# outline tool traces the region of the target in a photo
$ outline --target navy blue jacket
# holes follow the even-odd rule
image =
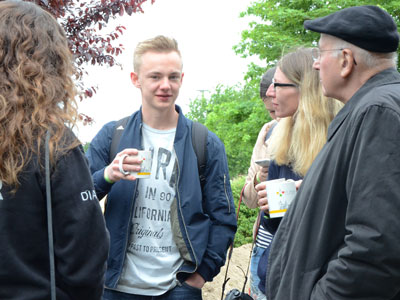
[[[176,194],[171,207],[171,223],[174,238],[184,262],[177,274],[178,280],[183,281],[193,272],[197,272],[207,281],[211,281],[219,272],[225,261],[227,249],[233,240],[237,225],[233,198],[229,178],[227,162],[224,145],[214,133],[208,131],[207,148],[207,158],[205,174],[206,178],[203,194],[201,189],[198,172],[197,159],[192,145],[191,134],[191,127],[193,122],[184,117],[180,108],[176,106],[179,116],[174,143],[174,149],[176,153],[178,169],[176,181]],[[111,241],[110,252],[106,277],[106,287],[113,288],[117,286],[123,268],[131,226],[131,217],[135,201],[136,181],[121,180],[113,184],[107,183],[103,176],[105,167],[110,164],[109,153],[113,131],[116,121],[105,125],[92,141],[87,153],[98,199],[108,195],[105,215],[107,227],[110,233]],[[131,116],[121,137],[118,152],[126,148],[142,149],[141,140],[142,117],[140,109]]]
[[[285,178],[286,180],[291,179],[297,181],[303,178],[293,171],[290,166],[286,165],[278,165],[273,159],[269,167],[268,176],[268,180],[273,180],[281,178]],[[259,288],[265,295],[266,293],[265,287],[267,268],[268,270],[268,262],[270,246],[264,250],[264,251],[260,259],[257,272],[260,279]],[[282,219],[283,218],[265,218],[265,212],[261,212],[261,224],[274,236],[276,232]]]

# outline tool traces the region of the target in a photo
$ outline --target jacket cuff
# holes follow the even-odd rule
[[[104,169],[106,168],[104,168],[98,171],[93,174],[93,179],[96,192],[96,193],[99,198],[99,194],[101,198],[109,192],[113,184],[114,183],[109,183],[105,180],[104,175]]]
[[[199,268],[195,271],[200,274],[206,282],[209,282],[213,280],[213,273],[210,267],[203,263],[198,267]]]

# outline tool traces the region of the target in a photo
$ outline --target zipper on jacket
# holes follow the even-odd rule
[[[127,238],[125,244],[124,251],[124,255],[121,268],[120,268],[118,277],[116,282],[115,287],[117,287],[119,281],[122,274],[123,266],[124,268],[127,252],[127,247],[129,242],[131,229],[132,225],[132,219],[133,207],[135,202],[135,198],[136,192],[138,185],[138,180],[140,179],[136,179],[136,182],[134,191],[133,195],[133,199],[131,199],[131,204],[129,218],[129,222],[127,230]],[[140,123],[140,138],[141,140],[142,127],[143,123]],[[142,148],[142,144],[140,141],[140,145]]]
[[[176,188],[177,207],[178,207],[180,215],[181,215],[182,221],[186,234],[188,240],[191,248],[191,250],[195,259],[195,269],[193,273],[196,272],[196,271],[198,267],[198,261],[192,244],[187,230],[181,207],[181,200],[180,202],[179,188],[180,176],[179,161],[177,155],[176,157],[178,169],[178,178]],[[174,149],[174,150],[176,154],[175,146]],[[183,273],[184,271],[179,271]],[[188,272],[184,272],[186,273],[188,273]]]
[[[229,214],[231,211],[231,207],[229,199],[227,192],[226,181],[226,177],[227,177],[225,173],[224,174],[224,190],[228,206],[228,210]]]
[[[132,225],[132,218],[133,208],[135,200],[133,199],[132,198],[131,203],[129,218],[129,222],[127,230],[127,238],[125,244],[124,251],[124,255],[121,268],[120,267],[118,278],[116,282],[115,289],[117,286],[119,281],[122,274],[123,267],[124,267],[127,254],[127,247],[129,242],[131,229]],[[134,191],[133,197],[135,197],[136,193],[137,186],[138,184],[136,183]],[[138,180],[140,179],[135,179]]]

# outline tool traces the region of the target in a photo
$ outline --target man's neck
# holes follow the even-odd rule
[[[152,110],[145,108],[147,107],[142,107],[142,118],[144,123],[152,128],[160,130],[166,130],[174,128],[176,128],[178,121],[179,114],[175,109],[175,107],[172,111],[171,109],[167,110]]]
[[[349,82],[349,88],[347,89],[342,89],[347,91],[347,92],[344,96],[345,101],[343,101],[343,103],[347,103],[360,88],[372,77],[386,69],[393,67],[392,65],[388,63],[389,64],[382,64],[375,68],[371,69],[365,69],[360,72],[358,72],[353,74],[351,82]]]

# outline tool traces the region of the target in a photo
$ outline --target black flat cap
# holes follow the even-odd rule
[[[368,51],[384,53],[393,52],[397,50],[399,42],[399,36],[396,23],[388,13],[382,9],[376,6],[357,6],[344,9],[323,17],[312,20],[304,21],[304,27],[312,31],[331,35],[341,39]]]

